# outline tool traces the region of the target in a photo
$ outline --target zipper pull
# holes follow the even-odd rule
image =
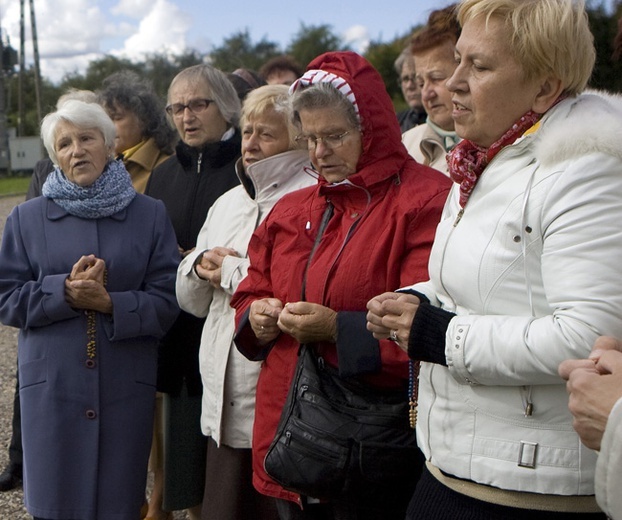
[[[464,212],[464,208],[461,208],[459,212],[453,225],[455,228],[460,221],[462,217]]]
[[[532,416],[533,412],[533,405],[532,403],[528,401],[525,408],[525,417],[528,417]]]
[[[198,156],[197,163],[197,173],[200,174],[201,172],[202,154],[202,152],[200,152]]]

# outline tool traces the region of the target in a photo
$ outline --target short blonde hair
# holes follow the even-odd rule
[[[299,147],[295,140],[297,134],[297,130],[290,116],[289,87],[285,85],[279,85],[278,84],[261,86],[250,91],[245,98],[242,107],[240,122],[242,128],[246,122],[262,116],[267,111],[272,109],[283,118],[283,122],[287,128],[290,143],[289,148],[294,149]]]
[[[596,56],[593,38],[583,0],[462,0],[458,7],[458,19],[462,27],[468,21],[483,15],[487,21],[494,16],[503,20],[509,33],[511,51],[529,80],[540,76],[552,75],[561,80],[565,94],[577,95],[585,89],[592,73]]]

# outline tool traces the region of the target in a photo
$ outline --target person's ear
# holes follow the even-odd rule
[[[550,76],[545,78],[540,84],[540,88],[535,97],[532,106],[532,110],[541,114],[546,112],[556,101],[563,91],[562,79]]]

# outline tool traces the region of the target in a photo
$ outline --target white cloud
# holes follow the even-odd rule
[[[136,32],[125,40],[123,48],[119,53],[129,57],[138,59],[146,53],[167,52],[178,54],[184,51],[186,47],[186,34],[190,30],[192,23],[191,17],[180,10],[177,6],[166,0],[157,0],[152,6],[151,10],[142,17]],[[130,0],[121,3],[132,3]],[[136,4],[142,1],[137,0]]]
[[[120,0],[117,5],[112,7],[109,11],[114,15],[123,15],[132,18],[139,19],[148,14],[153,3],[153,0]]]
[[[107,54],[139,60],[147,53],[161,52],[180,53],[187,49],[186,37],[194,20],[170,0],[121,0],[109,8],[110,0],[36,0],[35,10],[41,71],[42,76],[54,82],[60,81],[64,75],[75,72],[84,73],[89,63]],[[19,0],[0,0],[0,13],[2,17],[2,27],[12,46],[19,51],[20,39],[20,11]],[[26,1],[25,18],[26,31],[25,46],[25,61],[28,67],[34,62],[29,5]]]
[[[360,25],[354,25],[345,30],[342,36],[344,42],[354,50],[359,53],[364,53],[367,49],[370,43],[370,36],[367,27]]]
[[[35,12],[41,70],[43,76],[53,81],[59,81],[65,73],[84,69],[89,60],[101,53],[101,41],[107,36],[105,16],[98,6],[89,0],[39,0],[35,5]],[[2,27],[12,46],[19,52],[20,42],[20,9],[19,0],[10,0],[2,3]],[[27,66],[32,65],[34,59],[29,2],[25,2],[25,61]]]

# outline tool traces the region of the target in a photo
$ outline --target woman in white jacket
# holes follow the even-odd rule
[[[413,386],[420,361],[417,431],[419,444],[427,459],[427,467],[410,504],[408,518],[467,520],[603,518],[594,498],[595,453],[582,445],[572,426],[564,383],[556,368],[566,358],[585,358],[599,334],[622,334],[622,152],[622,104],[620,99],[584,91],[594,63],[593,43],[583,5],[569,0],[462,0],[457,14],[463,30],[456,46],[458,67],[446,84],[453,94],[455,129],[464,140],[451,152],[450,171],[455,183],[439,225],[429,264],[430,280],[398,293],[386,293],[369,301],[368,328],[379,338],[393,338],[413,359]]]
[[[202,431],[208,438],[205,493],[201,520],[216,520],[227,518],[258,520],[278,518],[272,502],[252,488],[251,443],[255,403],[255,389],[260,365],[245,359],[233,345],[235,311],[229,306],[230,298],[248,270],[247,246],[253,232],[272,207],[284,194],[316,183],[317,179],[308,173],[309,158],[306,150],[299,150],[295,141],[295,128],[290,121],[288,106],[288,87],[281,85],[259,87],[250,92],[244,101],[241,120],[242,138],[242,155],[235,167],[242,184],[222,195],[212,207],[199,234],[195,251],[184,258],[178,269],[176,289],[180,308],[199,317],[207,317],[203,331],[199,356],[201,374],[204,388],[201,421]]]

